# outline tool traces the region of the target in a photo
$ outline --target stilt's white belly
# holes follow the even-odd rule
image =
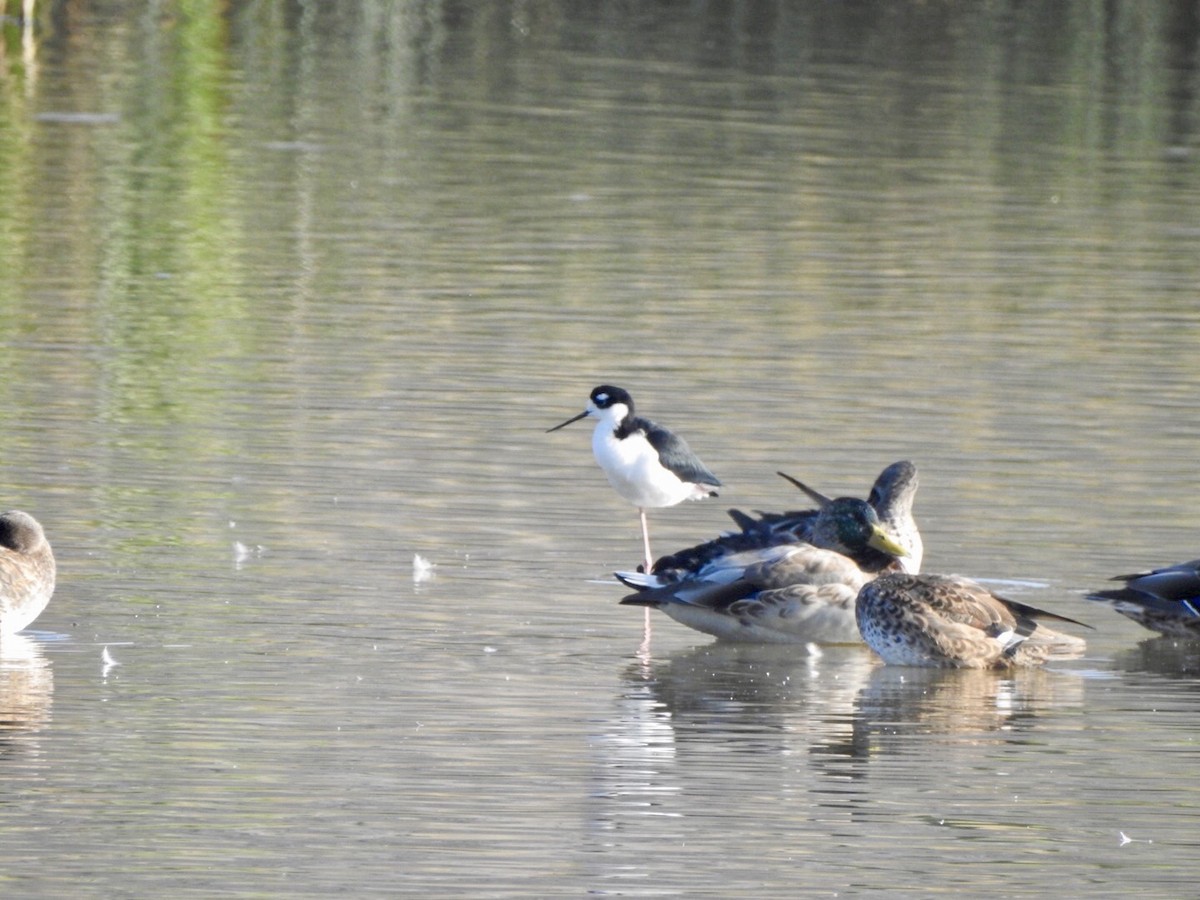
[[[593,452],[598,463],[605,472],[610,483],[620,496],[639,508],[656,508],[673,506],[687,499],[699,499],[708,496],[709,490],[682,481],[660,464],[657,453],[641,433],[635,433],[619,441],[610,427],[602,423],[595,431],[593,437]]]

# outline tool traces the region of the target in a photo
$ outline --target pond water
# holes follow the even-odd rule
[[[461,896],[1012,895],[1177,896],[1194,891],[1200,835],[1200,647],[1160,639],[1081,597],[1114,575],[1200,556],[1193,513],[1200,386],[1200,12],[1185,2],[941,3],[55,3],[39,4],[29,28],[5,19],[0,67],[0,495],[42,520],[59,559],[59,589],[46,613],[0,652],[0,887],[6,896]],[[649,645],[610,573],[640,560],[637,513],[613,494],[591,458],[588,425],[549,434],[601,382],[629,388],[643,413],[681,432],[727,486],[719,499],[651,513],[656,553],[704,540],[727,526],[726,509],[796,507],[780,468],[831,494],[865,494],[879,468],[902,457],[919,465],[926,570],[968,574],[1092,626],[1086,659],[1018,673],[929,673],[878,666],[866,649],[726,647],[659,616]]]

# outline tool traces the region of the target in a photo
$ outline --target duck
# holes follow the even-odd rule
[[[895,567],[907,551],[887,533],[872,505],[858,498],[844,497],[828,501],[819,509],[809,532],[810,540],[781,543],[768,547],[732,552],[713,558],[686,578],[666,583],[644,573],[615,573],[619,581],[637,590],[619,602],[661,611],[679,623],[719,639],[755,643],[861,643],[855,619],[854,602],[862,586],[883,571]]]
[[[916,465],[908,460],[901,460],[886,467],[876,479],[868,496],[868,502],[875,510],[885,529],[905,550],[905,555],[899,558],[900,569],[911,574],[919,574],[923,561],[923,541],[913,514],[913,508],[919,481]]]
[[[1200,559],[1133,574],[1113,577],[1112,581],[1121,581],[1125,583],[1123,588],[1093,592],[1086,599],[1110,604],[1116,611],[1146,628],[1168,636],[1183,638],[1200,638]]]
[[[56,578],[56,568],[54,556],[40,523],[30,514],[17,510],[0,513],[0,636],[16,634],[29,626],[46,608],[54,591]]]
[[[637,508],[643,540],[645,572],[652,572],[653,562],[650,547],[646,509],[676,506],[686,500],[698,500],[718,495],[722,483],[691,449],[685,440],[661,425],[635,414],[634,400],[627,390],[611,385],[599,385],[591,391],[587,405],[582,412],[547,430],[552,433],[584,418],[591,417],[597,419],[592,442],[594,457],[610,484],[619,495]]]
[[[1050,620],[1088,627],[1077,621],[999,596],[977,582],[964,576],[889,572],[861,586],[855,605],[855,617],[863,640],[886,664],[944,668],[1004,669],[1016,666],[1036,665],[1054,658],[1073,658],[1082,654],[1086,645],[1084,639],[1048,628],[1040,620]]]
[[[653,565],[657,586],[693,578],[706,566],[723,557],[747,551],[764,550],[782,544],[805,542],[823,547],[822,538],[813,532],[821,509],[833,501],[785,472],[776,473],[799,489],[815,503],[817,507],[783,512],[754,511],[754,516],[734,508],[727,512],[739,529],[660,558]],[[898,559],[903,571],[919,572],[923,557],[923,545],[919,529],[913,515],[913,506],[919,482],[916,467],[911,461],[901,460],[886,467],[875,480],[867,500],[876,513],[886,532],[904,548],[906,554]],[[888,558],[875,560],[880,565],[890,562]]]

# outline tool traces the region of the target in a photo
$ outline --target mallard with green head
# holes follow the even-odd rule
[[[815,533],[821,508],[833,501],[787,474],[780,472],[781,476],[797,487],[817,505],[813,508],[778,513],[755,511],[754,516],[735,509],[728,510],[739,530],[660,558],[654,565],[655,584],[660,586],[696,577],[704,567],[712,565],[723,557],[755,550],[764,550],[783,544],[808,543],[823,547],[822,536]],[[912,510],[918,483],[916,466],[903,459],[886,467],[875,480],[867,501],[875,511],[884,528],[906,551],[899,564],[904,571],[919,572],[923,553],[922,541]]]

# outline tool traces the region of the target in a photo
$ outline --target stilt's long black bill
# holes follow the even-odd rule
[[[574,422],[586,417],[589,411],[585,411],[565,421],[558,425],[548,429],[546,433],[556,431]]]

